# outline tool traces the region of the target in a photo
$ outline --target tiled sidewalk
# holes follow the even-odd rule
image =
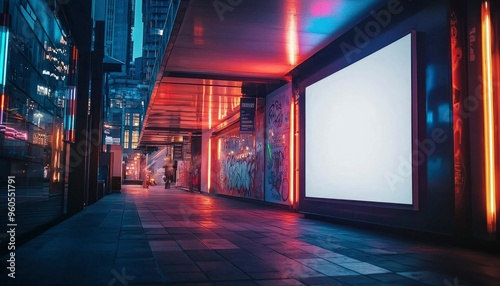
[[[406,241],[391,236],[303,218],[300,214],[252,203],[155,186],[149,189],[129,187],[120,194],[110,195],[17,249],[16,254],[16,280],[8,278],[4,266],[1,271],[0,285],[231,285],[442,285],[447,286],[470,285],[500,285],[500,257],[477,251]],[[5,266],[7,257],[2,257]]]

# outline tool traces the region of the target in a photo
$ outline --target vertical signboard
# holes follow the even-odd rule
[[[454,162],[455,184],[455,224],[457,228],[457,232],[462,235],[468,232],[468,227],[467,223],[469,214],[468,199],[470,195],[468,187],[469,181],[469,171],[467,167],[470,165],[469,160],[468,146],[469,138],[469,125],[467,111],[464,104],[467,100],[467,93],[464,84],[466,80],[465,69],[464,44],[465,40],[462,33],[465,29],[465,21],[463,20],[462,7],[455,2],[450,15],[450,25],[452,65],[453,108],[454,144]]]
[[[0,94],[1,98],[0,115],[0,124],[3,124],[3,117],[4,109],[7,105],[5,92],[5,88],[7,69],[9,42],[9,32],[8,27],[2,26],[0,28]]]
[[[243,134],[252,134],[255,130],[255,118],[256,106],[256,102],[255,98],[251,98],[243,97],[240,100],[240,133]]]
[[[77,90],[75,86],[69,86],[67,91],[67,95],[65,107],[66,111],[65,112],[64,122],[65,136],[65,140],[74,143],[75,139],[75,126],[76,106],[76,102]]]

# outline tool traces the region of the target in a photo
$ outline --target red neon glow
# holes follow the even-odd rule
[[[208,147],[208,169],[207,167],[208,177],[207,175],[208,180],[207,185],[208,191],[210,194],[211,182],[211,166],[212,150],[212,138],[209,138]]]
[[[211,129],[212,127],[213,122],[212,121],[212,111],[213,93],[213,82],[214,81],[210,80],[209,84],[209,124],[208,128]]]
[[[78,50],[75,45],[74,47],[73,45],[72,50],[72,57],[73,67],[71,71],[72,74],[76,74],[78,67]]]
[[[5,102],[5,96],[3,93],[1,96],[1,102],[0,117],[0,124],[3,124],[3,117]]]
[[[485,174],[487,224],[488,232],[492,233],[496,232],[496,188],[495,175],[496,171],[495,166],[495,130],[494,113],[493,80],[492,57],[491,25],[488,1],[485,1],[482,10],[482,51],[483,57],[482,61],[483,71],[483,100],[484,140]]]
[[[336,1],[317,1],[312,4],[310,10],[311,8],[311,15],[317,17],[324,17],[332,15],[334,11],[334,5]]]
[[[202,95],[202,116],[204,117],[205,114],[207,114],[206,111],[206,102],[205,97],[206,93],[205,91],[206,87],[205,84],[205,80],[203,80]],[[209,113],[212,111],[208,110]],[[204,120],[204,118],[200,118],[203,120]]]
[[[203,45],[205,44],[204,37],[204,27],[200,20],[196,18],[195,21],[194,28],[193,26],[194,41],[195,45]]]
[[[290,106],[290,129],[289,138],[290,142],[289,159],[290,164],[289,168],[289,179],[290,177],[289,191],[290,205],[294,206],[295,200],[294,191],[295,183],[294,176],[295,168],[294,161],[295,145],[294,147],[295,133],[294,123],[295,121],[294,117],[295,109],[295,105],[293,99],[292,100]]]
[[[293,104],[294,110],[294,121],[290,122],[292,123],[294,127],[294,136],[295,142],[294,140],[295,152],[294,162],[295,170],[295,189],[297,193],[299,189],[299,165],[300,167],[299,160],[299,148],[300,144],[299,139],[299,129],[298,124],[299,120],[299,116],[298,107],[300,106]],[[295,201],[298,203],[298,196]],[[292,97],[292,101],[294,100]]]
[[[14,138],[18,139],[27,140],[28,138],[28,136],[26,132],[21,132],[15,129],[15,128],[4,126],[6,125],[0,125],[0,132],[5,132],[5,135],[6,139],[10,138],[14,139]]]
[[[289,0],[288,5],[287,25],[286,23],[287,31],[286,39],[288,59],[289,64],[293,66],[297,64],[298,59],[299,47],[298,39],[297,16],[297,9],[295,0]]]
[[[220,137],[218,140],[217,155],[217,160],[221,160],[221,155],[222,141],[221,143],[222,139]]]

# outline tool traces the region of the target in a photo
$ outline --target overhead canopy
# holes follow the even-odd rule
[[[103,60],[103,68],[104,72],[120,72],[122,71],[122,67],[126,64],[115,58],[109,56],[105,56]]]
[[[170,143],[178,136],[200,134],[204,130],[211,129],[239,111],[238,100],[242,95],[258,97],[271,92],[287,80],[288,73],[299,64],[317,52],[365,17],[372,10],[378,8],[387,1],[373,0],[356,1],[352,0],[274,0],[230,1],[182,0],[172,33],[151,96],[140,140],[140,146],[163,145]]]

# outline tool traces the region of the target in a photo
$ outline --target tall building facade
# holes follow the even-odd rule
[[[143,50],[142,59],[143,67],[142,65],[143,80],[145,84],[149,84],[151,80],[154,80],[153,68],[157,59],[161,60],[164,52],[159,50],[160,42],[164,32],[167,17],[169,10],[169,6],[172,4],[172,0],[143,0],[142,5],[143,25]],[[171,26],[166,28],[171,29]]]
[[[77,52],[72,47],[72,39],[63,25],[64,21],[57,16],[58,6],[48,6],[47,1],[29,0],[0,1],[0,78],[1,96],[0,119],[0,180],[4,186],[0,191],[0,209],[5,215],[7,206],[15,206],[15,216],[11,222],[18,224],[17,235],[22,235],[59,218],[64,214],[65,186],[69,172],[68,165],[69,144],[74,141],[74,101],[75,91],[71,64]]]
[[[135,15],[135,0],[106,0],[105,17],[105,55],[118,60],[124,63],[122,70],[122,73],[127,74],[127,72],[133,59],[133,49],[132,32]]]
[[[134,152],[138,142],[145,112],[145,94],[141,92],[140,88],[141,80],[135,75],[136,67],[133,57],[133,47],[132,32],[134,28],[135,10],[135,0],[106,0],[105,31],[105,55],[115,61],[123,62],[121,72],[111,72],[106,75],[106,99],[104,109],[104,114],[103,143],[107,145],[121,145],[123,149],[123,156],[125,160]]]

